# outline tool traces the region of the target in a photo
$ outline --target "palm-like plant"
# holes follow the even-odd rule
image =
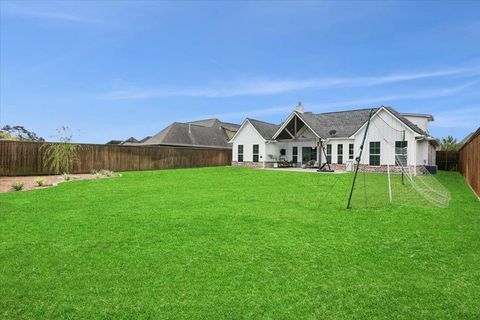
[[[445,151],[454,151],[458,149],[458,146],[457,139],[452,136],[447,136],[446,138],[442,138],[441,141],[440,146],[440,150]]]
[[[75,144],[71,143],[72,139],[72,135],[68,127],[63,126],[57,130],[58,134],[57,138],[61,141],[57,143],[45,144],[41,147],[43,152],[43,156],[44,164],[49,166],[52,171],[56,174],[65,173],[69,173],[73,166],[78,160],[77,152],[78,152],[80,146]]]

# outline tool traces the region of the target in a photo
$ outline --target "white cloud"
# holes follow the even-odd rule
[[[480,105],[476,105],[478,106],[458,107],[453,106],[450,111],[446,111],[440,112],[435,114],[435,120],[432,124],[432,127],[445,128],[460,128],[464,129],[473,130],[477,128],[480,121]]]
[[[324,112],[354,108],[372,107],[382,105],[387,105],[393,101],[408,100],[418,100],[435,98],[453,95],[475,84],[477,82],[471,82],[459,86],[417,91],[394,95],[344,100],[332,101],[320,103],[304,103],[306,111],[317,112]],[[221,113],[198,116],[197,118],[218,118],[226,120],[235,120],[242,119],[246,117],[258,117],[270,115],[286,115],[294,109],[293,105],[288,106],[277,106],[260,109],[254,109],[246,111]],[[440,127],[443,122],[443,117],[440,113]],[[453,120],[453,112],[446,117]],[[459,123],[462,119],[460,115],[454,119],[458,119]],[[470,119],[478,118],[480,116],[477,115]],[[448,125],[454,124],[450,121]],[[459,127],[455,125],[454,127]]]
[[[436,77],[460,75],[470,75],[478,73],[480,70],[464,68],[452,68],[425,72],[420,72],[400,74],[393,74],[381,76],[341,78],[332,77],[328,78],[317,78],[298,80],[266,80],[252,79],[234,83],[227,85],[193,88],[135,88],[135,87],[112,91],[102,94],[99,98],[112,100],[135,99],[144,99],[171,96],[205,97],[209,98],[243,96],[253,96],[277,94],[306,89],[315,89],[341,87],[360,87],[380,85],[391,83]]]

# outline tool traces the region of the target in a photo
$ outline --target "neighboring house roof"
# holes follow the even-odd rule
[[[280,126],[278,125],[266,122],[248,118],[247,119],[262,137],[266,140],[267,140],[271,139]]]
[[[235,131],[239,129],[240,125],[232,123],[226,122],[224,122],[216,118],[211,118],[213,119],[208,119],[192,121],[186,123],[188,123],[207,127],[220,126],[221,126],[227,129]]]
[[[141,143],[142,143],[146,141],[152,137],[153,136],[147,136],[145,137],[138,142]]]
[[[239,125],[228,123],[224,123],[217,119],[208,119],[204,120],[201,120],[184,123],[175,122],[141,144],[148,145],[165,145],[188,146],[203,147],[226,148],[231,148],[231,144],[228,144],[230,131],[238,129]]]
[[[466,142],[470,140],[469,139],[473,136],[475,132],[472,132],[470,133],[463,139],[458,143],[459,147],[461,147],[466,143],[468,143]]]
[[[122,143],[122,140],[111,140],[106,143],[108,145],[118,145]]]
[[[478,136],[480,135],[480,126],[476,131],[471,133],[464,138],[459,144],[460,144],[460,147],[458,151],[462,150],[466,145],[467,145],[474,139]]]
[[[122,145],[138,144],[139,142],[138,140],[133,137],[131,137],[125,140],[120,143]]]

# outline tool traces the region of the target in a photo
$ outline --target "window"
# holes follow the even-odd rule
[[[293,163],[297,163],[298,161],[298,147],[293,147],[292,150],[292,161]]]
[[[327,144],[326,159],[328,164],[331,164],[331,160],[332,146],[331,144]]]
[[[395,165],[398,166],[406,166],[407,164],[407,141],[396,141],[395,144]]]
[[[369,165],[374,166],[380,166],[380,142],[370,142],[370,147],[369,151],[370,151],[369,161]]]
[[[259,146],[258,144],[254,144],[253,147],[253,162],[258,162],[259,160]]]
[[[302,147],[302,163],[305,164],[306,164],[311,161],[316,161],[317,157],[317,148],[306,147]]]
[[[354,144],[349,144],[349,159],[353,159],[354,157]]]
[[[238,162],[243,162],[243,145],[238,145]]]
[[[343,144],[338,144],[337,147],[337,164],[342,164],[343,162]]]

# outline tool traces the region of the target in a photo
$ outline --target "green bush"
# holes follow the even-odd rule
[[[62,177],[65,181],[69,181],[73,179],[73,178],[70,174],[66,173],[64,173],[63,172]]]
[[[12,184],[11,187],[13,191],[19,191],[23,190],[25,184],[21,182],[16,182]]]
[[[38,177],[35,179],[35,183],[40,187],[45,185],[46,183],[46,179],[42,177]]]

